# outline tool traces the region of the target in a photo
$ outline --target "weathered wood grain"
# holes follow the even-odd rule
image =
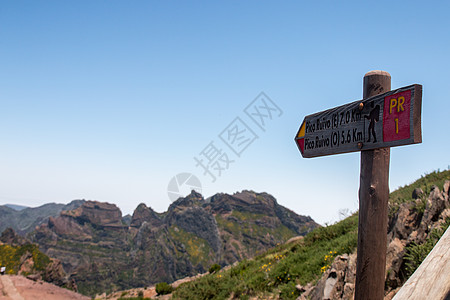
[[[382,148],[378,149],[361,151],[360,189],[359,192],[359,213],[358,236],[356,280],[355,291],[355,300],[382,300],[384,296],[384,288],[386,257],[387,241],[388,206],[389,188],[389,174],[390,148]],[[390,90],[391,86],[391,77],[387,72],[379,71],[367,73],[364,78],[363,93],[364,97],[370,98],[378,93],[382,93]]]
[[[437,300],[450,299],[450,228],[448,228],[437,244],[435,246],[419,267],[407,281],[392,300],[420,300],[424,299]]]

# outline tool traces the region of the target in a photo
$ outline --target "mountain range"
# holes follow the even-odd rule
[[[165,213],[158,213],[141,203],[131,216],[122,217],[120,210],[113,204],[95,201],[80,201],[70,209],[61,211],[58,216],[50,216],[25,237],[16,235],[9,227],[0,237],[0,264],[7,266],[8,274],[22,274],[34,280],[42,279],[69,288],[103,299],[121,299],[125,296],[154,297],[158,291],[157,282],[172,282],[173,299],[239,299],[243,297],[262,299],[353,299],[355,283],[358,215],[354,214],[340,222],[326,227],[319,226],[309,217],[300,216],[278,204],[270,194],[245,191],[233,195],[221,194],[205,199],[195,192],[174,202]],[[439,171],[424,175],[415,182],[391,193],[389,199],[389,218],[386,266],[385,299],[391,299],[426,257],[450,224],[450,171]],[[226,267],[217,272],[216,263]],[[117,291],[108,295],[108,291]]]
[[[10,208],[0,207],[8,213],[0,216],[0,224],[14,225],[21,234],[28,232],[27,238],[38,245],[40,250],[47,255],[60,261],[65,271],[76,283],[80,292],[86,295],[149,285],[164,281],[169,283],[175,280],[207,271],[212,264],[229,265],[248,258],[286,241],[292,237],[306,234],[319,225],[309,217],[300,215],[278,204],[275,198],[269,194],[244,191],[232,195],[217,194],[207,200],[200,194],[192,190],[191,194],[172,203],[166,212],[159,213],[142,203],[135,210],[131,218],[123,217],[120,210],[116,205],[104,202],[77,200],[65,206],[52,204],[45,206],[50,209],[44,214],[41,209],[26,208],[20,211],[14,211]],[[28,213],[27,222],[10,220],[20,213]],[[35,220],[30,217],[30,212],[37,212]]]
[[[47,221],[49,217],[54,217],[59,215],[62,210],[70,210],[78,207],[84,203],[84,200],[74,200],[68,204],[52,203],[45,204],[41,206],[32,208],[13,204],[0,205],[0,232],[3,232],[7,228],[12,228],[17,233],[23,235],[32,231],[35,230],[35,227]]]

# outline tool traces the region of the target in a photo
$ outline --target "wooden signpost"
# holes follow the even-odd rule
[[[381,94],[362,100],[357,101],[321,112],[306,116],[295,138],[296,143],[303,157],[307,158],[335,154],[411,144],[416,143],[421,143],[421,107],[422,85],[412,85]]]
[[[421,116],[422,86],[416,84],[391,91],[391,76],[385,71],[371,71],[364,75],[363,94],[363,99],[305,117],[295,137],[295,141],[303,157],[308,158],[357,151],[361,151],[361,172],[360,177],[357,264],[355,295],[356,300],[368,300],[375,299],[380,300],[384,298],[385,269],[386,262],[389,182],[389,171],[390,147],[413,144],[422,142],[421,129]]]

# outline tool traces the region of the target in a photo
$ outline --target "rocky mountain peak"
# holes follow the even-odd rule
[[[138,206],[135,210],[131,219],[130,227],[131,226],[132,227],[139,228],[145,222],[149,223],[152,227],[159,227],[162,223],[159,217],[156,213],[152,208],[148,207],[143,203],[142,203],[138,205]]]
[[[94,225],[104,227],[122,227],[123,225],[121,221],[122,217],[122,214],[120,210],[115,204],[111,204],[106,202],[92,201],[86,201],[80,206],[74,210],[64,211],[60,215],[75,218],[81,222],[88,222]]]
[[[83,199],[76,199],[74,200],[73,200],[64,207],[63,210],[71,210],[75,209],[79,207],[84,203],[87,201]]]
[[[169,207],[168,212],[177,208],[188,207],[199,206],[204,205],[205,201],[202,195],[194,190],[192,190],[190,194],[183,198],[181,197],[172,203]]]
[[[266,193],[257,193],[252,191],[244,190],[245,191],[234,193],[233,195],[223,194],[217,194],[212,197],[208,203],[207,207],[215,214],[219,213],[225,213],[230,212],[234,210],[245,211],[250,213],[259,214],[263,214],[269,216],[275,216],[278,205],[279,206],[275,199],[270,195]]]

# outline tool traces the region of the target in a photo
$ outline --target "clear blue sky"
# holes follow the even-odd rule
[[[126,215],[142,202],[158,211],[165,211],[170,203],[167,193],[169,179],[181,172],[193,173],[200,179],[205,197],[221,192],[232,193],[245,189],[272,193],[281,204],[301,214],[309,215],[321,223],[337,221],[339,209],[357,210],[358,202],[360,155],[356,153],[303,160],[293,140],[303,116],[362,98],[362,78],[367,71],[382,69],[392,74],[392,88],[418,83],[423,85],[423,144],[393,148],[391,152],[390,190],[409,183],[429,171],[447,168],[450,163],[449,116],[450,19],[448,2],[402,1],[348,2],[326,1],[189,1],[0,1],[0,204],[11,203],[36,206],[49,202],[66,203],[74,199],[93,199],[117,204]],[[194,160],[211,141],[234,161],[213,184]],[[258,137],[238,158],[218,136],[238,116]],[[284,113],[267,123],[265,132],[257,127],[244,112],[245,107],[263,90]]]

